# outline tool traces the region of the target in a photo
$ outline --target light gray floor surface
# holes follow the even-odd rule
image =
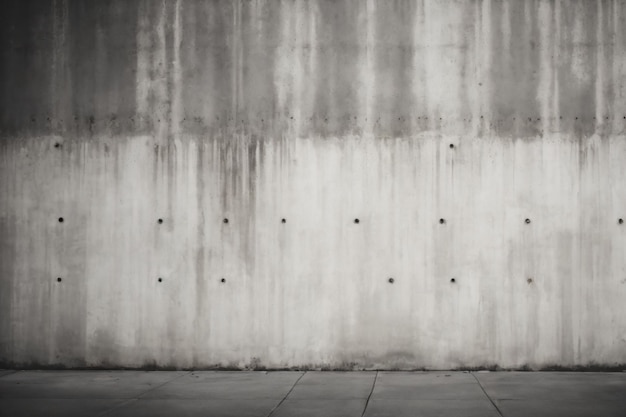
[[[581,372],[333,372],[296,372],[142,371],[0,371],[0,416],[139,416],[162,416],[311,417],[315,416],[332,417],[478,416],[483,417],[574,416],[606,416],[626,417],[626,372],[603,373]]]

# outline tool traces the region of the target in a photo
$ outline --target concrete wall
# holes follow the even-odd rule
[[[626,223],[626,158],[626,5],[624,0],[326,1],[60,1],[2,1],[0,15],[0,360],[5,366],[405,368],[625,366],[626,360]]]

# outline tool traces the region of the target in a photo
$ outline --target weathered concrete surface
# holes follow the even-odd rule
[[[626,217],[626,5],[624,1],[169,1],[118,1],[89,4],[79,1],[1,2],[0,17],[0,361],[8,366],[131,367],[227,367],[414,368],[596,366],[619,367],[626,363],[626,226],[617,220]]]
[[[626,389],[626,373],[587,373],[503,372],[495,373],[439,372],[210,372],[62,371],[21,371],[0,378],[0,417],[75,416],[182,416],[285,417],[343,417],[466,416],[487,417],[544,416],[549,417],[572,416],[591,416],[623,417],[626,404],[623,394]]]

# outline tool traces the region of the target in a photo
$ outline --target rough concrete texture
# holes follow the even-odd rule
[[[622,0],[330,1],[110,1],[93,3],[60,1],[3,1],[0,8],[0,361],[7,366],[259,368],[402,369],[593,367],[623,367],[626,362],[626,226],[618,220],[626,217],[626,2]]]
[[[486,417],[539,417],[584,416],[623,417],[626,406],[626,373],[522,373],[510,372],[496,373],[438,372],[216,372],[58,371],[22,371],[0,377],[0,417],[75,416],[138,416],[296,417],[443,417],[447,416]]]

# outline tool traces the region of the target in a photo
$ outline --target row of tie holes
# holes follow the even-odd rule
[[[61,146],[61,144],[59,143],[55,143],[54,147],[56,148],[60,148]],[[453,144],[449,144],[449,146],[451,149],[455,148],[455,145]]]
[[[445,224],[446,220],[442,218],[438,220],[440,224]],[[224,217],[223,222],[223,223],[227,224],[229,223],[229,219]],[[621,218],[619,219],[618,220],[618,224],[623,224],[624,220]],[[359,224],[360,220],[357,218],[355,218],[354,221],[355,224]],[[525,221],[526,224],[530,224],[531,220],[528,218],[526,218]],[[159,218],[158,221],[159,225],[163,223],[163,219]],[[286,223],[286,219],[282,217],[281,222],[282,224]],[[61,223],[63,220],[61,217],[59,220]]]
[[[395,280],[393,277],[388,278],[388,283],[392,284],[396,281]],[[528,284],[531,284],[533,281],[532,277],[527,279]],[[450,281],[452,284],[456,283],[456,279],[455,278],[451,278]],[[226,281],[226,279],[225,278],[221,278],[220,281],[221,283],[225,283]],[[57,281],[58,282],[62,282],[62,278],[58,276]],[[163,278],[159,277],[158,280],[159,283],[163,282]]]
[[[59,143],[55,143],[54,147],[56,148],[60,148],[62,145]],[[450,149],[454,149],[455,147],[455,145],[451,143],[450,142],[449,147]]]
[[[401,121],[407,120],[405,117],[398,117],[396,120]],[[95,123],[95,118],[94,120],[93,116],[89,118],[90,123]],[[61,146],[60,143],[55,143],[55,148],[59,148]],[[533,121],[533,117],[528,117],[528,121],[531,122]],[[36,118],[32,117],[30,122],[35,122]],[[45,119],[49,122],[52,120],[49,116]],[[537,121],[541,121],[540,116],[534,119]],[[324,122],[328,122],[328,117],[324,117]],[[559,116],[559,120],[563,120],[564,116]],[[423,118],[420,116],[418,116],[417,120],[421,120]],[[294,120],[294,116],[290,116],[290,120]],[[597,116],[593,116],[593,120],[597,120]],[[480,117],[481,120],[485,118],[482,114]],[[429,119],[426,115],[423,120],[427,120]],[[608,120],[610,119],[607,115],[604,120]],[[75,121],[79,119],[75,115],[74,119]],[[441,117],[439,117],[439,121],[442,121],[444,119]],[[228,118],[228,121],[233,121],[233,118]],[[579,120],[579,117],[575,117],[574,120]],[[130,121],[135,121],[131,116]],[[513,117],[514,122],[518,117]],[[354,116],[354,120],[356,120],[358,116]],[[241,123],[245,123],[245,121],[241,119]],[[262,117],[261,121],[263,124],[264,120]],[[626,116],[623,116],[623,119],[626,120]],[[115,121],[115,118],[112,118],[111,121]],[[161,122],[161,119],[158,119],[157,122]],[[184,117],[182,121],[187,121]],[[376,122],[380,121],[379,117]],[[216,116],[218,121],[220,118]],[[309,120],[313,120],[312,116]],[[462,121],[466,121],[465,117]],[[473,119],[470,116],[469,120]],[[519,118],[524,120],[524,117]],[[483,85],[480,82],[479,85]],[[367,117],[365,120],[367,121]],[[618,119],[618,117],[615,118]]]
[[[389,283],[392,284],[396,281],[391,276],[388,280]],[[65,218],[61,217],[57,219],[60,223],[64,223],[64,219]],[[528,284],[530,284],[534,281],[531,277],[527,279]],[[445,219],[441,218],[439,221],[440,224],[445,224]],[[525,223],[527,224],[532,223],[530,219],[526,218]],[[450,282],[454,284],[457,280],[455,278],[451,278]],[[618,224],[623,224],[623,218],[618,219]],[[163,223],[163,219],[159,218],[157,223],[162,224]],[[226,218],[224,218],[222,223],[227,223],[230,221]],[[360,222],[358,218],[354,219],[354,223],[358,224]],[[56,282],[61,282],[63,278],[58,277]],[[227,279],[221,278],[220,282],[225,283]],[[286,219],[282,218],[280,223],[286,223]],[[163,281],[163,278],[159,277],[158,280],[159,283]]]

